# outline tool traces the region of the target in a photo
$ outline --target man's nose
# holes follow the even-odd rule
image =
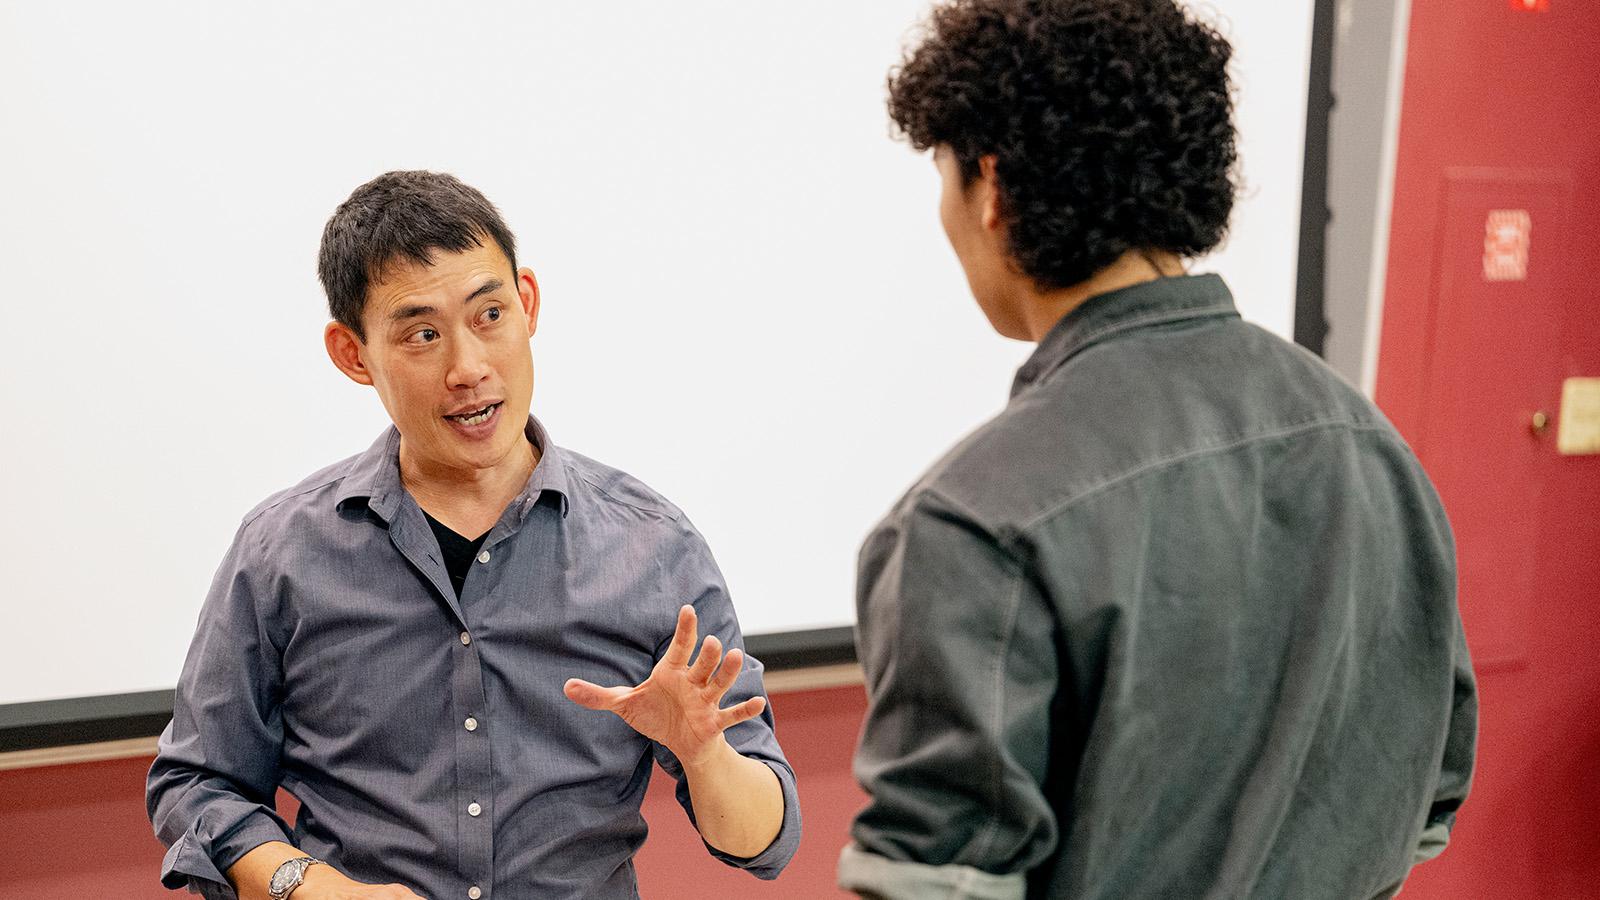
[[[491,373],[488,356],[480,340],[474,336],[455,342],[450,368],[446,375],[450,389],[471,389],[483,382]]]

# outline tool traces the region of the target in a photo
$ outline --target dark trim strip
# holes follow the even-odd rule
[[[1296,294],[1293,330],[1294,341],[1320,356],[1324,356],[1329,324],[1326,312],[1326,260],[1327,234],[1332,215],[1328,202],[1330,118],[1335,101],[1332,86],[1334,0],[1315,0],[1309,89],[1306,119],[1299,249],[1297,259]]]
[[[172,714],[174,691],[169,689],[143,692],[0,705],[0,753],[153,736],[163,731]],[[840,627],[747,636],[745,647],[771,671],[854,662],[856,658],[852,627]]]
[[[766,669],[776,671],[855,662],[856,658],[853,626],[763,634],[754,634],[746,637],[746,647],[750,654],[762,662]]]
[[[0,705],[0,752],[5,752],[153,736],[159,734],[171,718],[174,693],[171,689],[144,692]]]

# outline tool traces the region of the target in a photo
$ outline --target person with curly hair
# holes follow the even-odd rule
[[[1440,853],[1470,783],[1476,727],[1476,690],[1456,602],[1454,545],[1441,503],[1417,459],[1377,409],[1311,354],[1241,319],[1224,281],[1186,268],[1224,240],[1238,180],[1228,41],[1188,8],[1167,0],[949,0],[934,8],[924,36],[889,77],[889,115],[917,151],[931,151],[942,180],[941,221],[977,302],[997,332],[1038,346],[1016,375],[1008,407],[956,446],[903,497],[862,546],[856,638],[870,700],[855,772],[870,797],[839,863],[839,884],[867,898],[1362,898],[1393,896],[1415,863]]]

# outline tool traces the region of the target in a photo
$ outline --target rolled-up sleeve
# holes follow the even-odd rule
[[[177,686],[173,719],[162,734],[147,782],[147,810],[158,838],[168,847],[160,878],[168,888],[186,887],[209,898],[234,898],[225,873],[242,856],[263,843],[289,840],[287,825],[273,808],[283,736],[279,702],[282,687],[280,655],[269,633],[270,615],[263,615],[269,594],[259,586],[264,582],[262,543],[247,523],[241,527],[212,582]]]
[[[784,808],[781,830],[767,848],[755,856],[747,858],[731,856],[706,843],[707,852],[728,865],[740,867],[765,880],[775,879],[794,856],[801,838],[801,816],[795,777],[777,741],[770,702],[759,716],[731,727],[724,733],[730,745],[743,756],[764,762],[775,773],[782,792]],[[674,603],[690,602],[695,608],[701,635],[716,635],[726,649],[744,649],[742,633],[722,575],[702,537],[685,521],[675,560],[666,570],[668,598]],[[746,654],[740,674],[721,704],[727,708],[757,696],[765,697],[762,663]],[[676,782],[675,796],[692,823],[695,818],[688,785],[680,763],[667,748],[655,744],[654,755],[661,766]],[[667,641],[657,647],[657,658],[666,651]]]
[[[839,886],[869,898],[1021,898],[1028,871],[1055,850],[1059,828],[1043,788],[1050,751],[1050,706],[1058,685],[1054,617],[1002,540],[950,499],[926,491],[904,500],[900,509],[863,547],[858,592],[858,650],[866,675],[869,706],[854,771],[871,800],[852,825],[853,845],[840,857]]]

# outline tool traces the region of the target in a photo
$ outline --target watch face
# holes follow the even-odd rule
[[[278,895],[299,883],[307,864],[304,859],[288,860],[276,870],[269,885],[269,892]]]

